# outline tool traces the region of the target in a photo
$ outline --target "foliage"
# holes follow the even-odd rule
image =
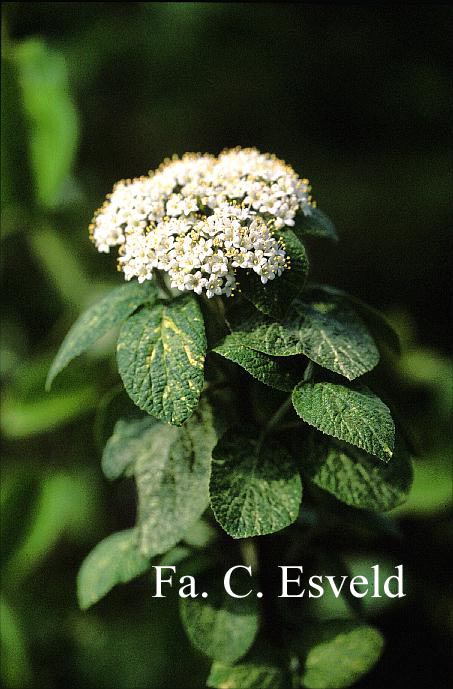
[[[445,569],[450,542],[447,518],[450,507],[451,365],[446,356],[446,295],[447,146],[439,147],[448,113],[442,55],[445,20],[441,9],[411,17],[398,8],[391,19],[379,10],[267,9],[260,13],[243,6],[177,3],[122,5],[72,7],[6,3],[2,63],[2,253],[5,303],[1,348],[3,458],[1,503],[2,569],[1,632],[2,686],[138,687],[202,686],[273,687],[329,682],[324,673],[338,670],[343,681],[363,687],[401,685],[421,679],[442,686],[447,658],[440,640],[452,630],[447,613],[452,588]],[[111,356],[119,327],[157,303],[170,306],[165,293],[145,300],[143,286],[127,285],[140,299],[117,317],[106,312],[105,332],[82,327],[82,340],[61,355],[81,357],[59,373],[48,394],[43,387],[57,346],[72,323],[121,290],[103,259],[90,255],[84,230],[91,212],[116,177],[143,169],[174,150],[218,148],[238,142],[262,142],[313,173],[322,204],[338,220],[339,234],[321,210],[294,227],[300,259],[284,289],[298,304],[257,284],[245,285],[231,313],[199,300],[208,342],[203,389],[193,369],[177,384],[196,387],[185,409],[153,397],[154,419],[125,396]],[[280,532],[241,541],[226,536],[209,508],[186,529],[207,504],[208,479],[185,474],[193,435],[187,427],[199,419],[197,401],[212,411],[214,432],[201,454],[226,441],[238,423],[256,443],[265,429],[260,458],[273,445],[305,487],[297,520]],[[248,652],[234,660],[208,660],[212,626],[191,632],[191,648],[178,621],[178,602],[171,594],[163,601],[151,599],[152,564],[178,564],[178,574],[206,572],[208,581],[220,580],[226,567],[251,561],[266,594],[256,605],[259,629]],[[302,380],[308,385],[330,384],[361,392],[363,383],[384,401],[398,426],[393,454],[387,463],[344,440],[322,434],[297,416],[285,399]],[[390,574],[396,559],[407,564],[412,594],[400,605],[369,598],[355,611],[343,595],[302,606],[277,600],[272,573],[280,563],[306,562],[313,572],[367,574],[371,563],[382,562]],[[173,516],[173,481],[197,497],[174,521],[169,552],[148,557],[138,550],[140,523],[156,524],[148,501],[158,497]],[[141,439],[156,426],[169,429],[163,453],[173,469],[158,482],[145,480],[157,466]],[[106,487],[96,466],[99,444],[110,437],[101,461],[107,478],[133,477],[140,457],[143,512],[136,517],[132,483],[128,479]],[[335,281],[386,309],[387,320],[346,291],[306,282],[309,248],[311,279]],[[264,350],[259,341],[269,323],[284,335],[280,352]],[[78,591],[90,597],[77,610],[75,573],[90,550],[79,577],[91,561],[94,568]],[[234,312],[253,314],[258,333],[224,329],[237,323]],[[403,425],[415,436],[414,485],[409,494],[411,471]],[[386,637],[386,660],[367,677],[358,676],[376,662],[382,643],[377,627]],[[258,497],[270,500],[269,481],[253,475],[253,483],[266,489]],[[388,351],[399,347],[391,322],[400,335],[402,356],[398,360]],[[292,506],[301,501],[296,480],[291,484]],[[112,558],[108,569],[96,565],[98,553]],[[203,348],[196,333],[191,343],[200,357]],[[306,322],[308,332],[301,342],[296,327]],[[338,628],[337,617],[347,620],[352,633]],[[157,411],[183,424],[169,427]],[[324,312],[337,316],[331,331]],[[352,351],[341,351],[355,332]],[[242,460],[226,469],[236,476]],[[395,55],[394,69],[387,70],[389,54]],[[330,342],[317,351],[321,334]],[[115,586],[142,573],[126,587]],[[207,56],[200,69],[200,45]],[[181,420],[194,403],[193,415]]]
[[[166,565],[186,560],[191,551],[174,551],[208,508],[222,529],[235,539],[248,539],[287,530],[298,521],[304,485],[313,484],[358,509],[387,510],[405,500],[411,484],[410,463],[401,436],[395,453],[395,424],[389,408],[361,379],[379,363],[379,350],[352,299],[338,289],[305,284],[308,269],[307,250],[294,232],[282,231],[292,268],[266,285],[250,270],[241,281],[243,294],[235,297],[186,294],[167,288],[164,274],[154,271],[154,281],[132,282],[113,291],[79,317],[62,344],[49,373],[48,384],[73,359],[85,351],[114,324],[121,324],[117,347],[118,372],[131,401],[146,414],[118,419],[104,450],[102,465],[107,478],[134,477],[138,495],[136,527],[112,534],[96,546],[83,563],[78,578],[78,597],[83,610],[96,603],[118,583],[125,583],[149,570],[151,558],[161,555]],[[274,669],[252,665],[234,666],[250,650],[264,615],[255,597],[232,598],[221,586],[221,573],[215,568],[208,579],[215,585],[201,597],[191,591],[181,598],[181,621],[193,646],[217,663],[208,681],[211,686],[224,686],[218,681],[245,687],[291,672],[289,657],[281,657]],[[312,647],[307,648],[299,675],[303,687],[349,686],[377,662],[382,644],[380,633],[368,626],[328,625],[318,639],[315,617],[307,623],[305,644],[313,633]],[[252,386],[264,396],[267,386],[277,391],[280,401],[270,416],[240,404]],[[313,225],[297,231],[301,237],[312,234],[337,238],[331,221],[318,210]],[[382,317],[360,303],[369,320],[382,330]],[[214,393],[219,382],[229,393],[228,401],[216,402]],[[300,420],[292,422],[292,435],[281,434],[289,415]],[[237,407],[242,409],[241,426],[230,424]],[[206,329],[210,319],[217,320],[217,333]],[[231,376],[223,367],[223,359],[235,370]],[[259,542],[251,547],[259,559]]]

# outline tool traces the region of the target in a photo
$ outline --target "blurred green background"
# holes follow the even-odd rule
[[[51,357],[76,315],[120,279],[111,257],[98,255],[88,240],[87,225],[116,179],[144,174],[168,155],[189,150],[217,152],[226,146],[251,145],[283,157],[312,182],[314,197],[336,223],[342,240],[338,246],[311,245],[313,278],[348,289],[384,311],[402,336],[402,359],[391,362],[402,415],[419,451],[411,499],[394,513],[395,527],[385,538],[362,532],[347,554],[352,567],[376,562],[405,563],[411,587],[402,605],[369,612],[388,639],[382,662],[359,687],[448,686],[449,654],[453,633],[453,588],[447,565],[453,542],[451,519],[451,420],[452,370],[449,358],[451,229],[448,200],[451,189],[451,74],[452,10],[446,5],[347,6],[290,4],[9,2],[2,4],[2,280],[3,310],[1,352],[2,408],[2,593],[1,606],[2,686],[169,689],[202,687],[209,663],[189,647],[177,618],[177,600],[152,601],[147,576],[115,591],[86,614],[77,611],[75,577],[83,557],[107,533],[133,525],[135,504],[132,484],[106,485],[98,463],[116,377],[110,354],[113,340],[106,341],[62,375],[50,394],[44,393],[44,380]]]

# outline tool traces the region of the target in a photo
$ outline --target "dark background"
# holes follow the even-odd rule
[[[453,542],[447,507],[451,489],[450,460],[451,366],[447,358],[450,344],[451,182],[451,80],[452,10],[446,5],[345,6],[278,3],[20,3],[4,3],[3,42],[5,58],[2,177],[4,187],[2,261],[4,308],[2,359],[5,490],[5,686],[144,687],[202,687],[207,665],[186,643],[175,613],[175,600],[161,605],[149,599],[149,583],[141,580],[113,593],[86,615],[77,610],[74,581],[80,561],[100,537],[133,523],[134,487],[104,485],[99,467],[99,445],[93,437],[93,426],[99,430],[98,400],[116,383],[107,342],[64,377],[55,392],[46,397],[41,389],[48,363],[71,322],[106,286],[119,283],[112,258],[98,255],[88,241],[87,227],[93,212],[118,178],[142,175],[173,153],[220,150],[238,144],[276,153],[312,182],[314,199],[335,221],[342,241],[336,246],[311,243],[313,279],[344,287],[384,311],[401,334],[404,355],[394,366],[404,416],[420,448],[413,497],[395,516],[404,536],[401,544],[373,543],[377,557],[406,558],[413,573],[413,590],[402,608],[380,612],[377,622],[389,639],[383,662],[360,687],[448,686],[447,651],[453,629],[451,583],[446,572],[446,555]]]

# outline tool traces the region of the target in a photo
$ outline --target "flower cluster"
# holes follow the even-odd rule
[[[119,182],[95,216],[90,229],[94,243],[100,252],[109,252],[111,247],[119,246],[119,265],[127,280],[137,277],[139,282],[151,279],[154,268],[169,273],[172,287],[206,294],[208,298],[222,294],[230,296],[236,284],[236,269],[252,270],[259,276],[263,284],[281,275],[287,264],[284,242],[276,233],[283,227],[294,225],[297,212],[309,213],[312,205],[308,180],[299,178],[292,168],[274,156],[251,149],[226,150],[218,156],[190,154],[164,162],[157,171],[148,176]]]

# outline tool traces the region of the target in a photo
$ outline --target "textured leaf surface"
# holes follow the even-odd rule
[[[206,351],[206,339],[202,315],[196,299],[193,295],[185,295],[172,301],[156,303],[152,309],[143,309],[135,314],[125,322],[121,330],[117,349],[118,368],[127,392],[138,407],[155,417],[175,425],[181,425],[190,416],[197,405],[204,381],[204,362]]]
[[[329,296],[343,302],[349,302],[362,318],[377,341],[383,343],[397,354],[401,354],[401,346],[398,334],[383,314],[372,306],[363,301],[357,297],[335,287],[324,285],[310,285],[309,290],[311,292]]]
[[[395,438],[395,427],[388,407],[375,395],[367,389],[356,390],[332,383],[301,383],[293,390],[293,403],[297,413],[302,419],[322,432],[354,445],[379,458],[386,462],[392,457]]]
[[[278,233],[284,242],[287,255],[290,261],[290,266],[278,277],[264,285],[257,274],[252,271],[243,273],[240,279],[240,286],[243,293],[256,307],[264,313],[279,318],[288,312],[292,301],[301,295],[309,269],[308,258],[304,247],[292,230],[285,230]]]
[[[316,630],[307,630],[303,650],[306,655],[301,680],[302,686],[308,689],[340,689],[350,686],[356,682],[376,664],[382,652],[384,643],[382,636],[378,630],[370,626],[347,621],[341,621],[321,626]]]
[[[123,321],[140,306],[147,302],[153,302],[156,298],[156,290],[153,284],[147,283],[140,284],[136,282],[129,282],[115,289],[81,315],[74,324],[66,336],[52,364],[47,377],[46,388],[49,389],[55,377],[67,366],[69,362],[92,346],[96,341],[115,325]]]
[[[141,449],[137,440],[137,453],[134,471],[139,498],[138,513],[139,547],[142,553],[147,556],[164,553],[178,543],[185,535],[190,526],[198,519],[209,504],[209,483],[211,467],[212,450],[218,438],[214,431],[211,408],[203,401],[190,419],[182,427],[178,428],[161,423],[148,428],[144,425]]]
[[[410,458],[401,440],[397,440],[393,458],[388,464],[384,464],[372,456],[351,446],[317,436],[312,438],[302,449],[301,463],[302,471],[319,487],[329,492],[343,502],[353,507],[381,511],[389,510],[404,502],[408,495],[412,481],[412,468]]]
[[[225,531],[234,538],[241,538],[272,533],[281,530],[290,524],[297,518],[302,495],[301,480],[293,459],[282,445],[274,441],[267,442],[260,449],[256,441],[233,429],[220,440],[213,453],[213,465],[210,489],[212,509],[217,520]]]
[[[204,586],[209,598],[180,599],[180,611],[183,624],[189,638],[196,648],[211,658],[226,663],[233,663],[247,653],[255,638],[259,627],[259,618],[256,597],[252,595],[241,599],[235,599],[227,595],[217,572],[214,586]],[[235,591],[246,594],[250,587],[249,581],[245,590],[235,582]]]
[[[292,305],[290,313],[279,322],[274,321],[249,308],[243,308],[232,313],[230,317],[230,325],[233,331],[241,337],[244,345],[273,356],[286,356],[303,354],[319,365],[352,380],[372,369],[379,362],[379,353],[373,340],[362,321],[350,307],[330,297],[320,300],[306,301],[296,300]]]
[[[214,662],[211,669],[207,682],[207,686],[216,689],[223,689],[227,687],[229,689],[281,689],[283,686],[283,673],[278,667],[264,663],[252,662],[243,662],[236,665],[230,665],[219,662]]]
[[[79,604],[82,609],[87,609],[107,594],[116,584],[125,583],[145,572],[149,566],[149,560],[139,553],[137,545],[137,533],[135,529],[130,529],[115,533],[106,538],[97,545],[85,559],[78,574],[77,583],[77,589]]]
[[[285,359],[272,358],[268,355],[245,346],[241,343],[241,338],[234,334],[231,334],[226,337],[221,344],[216,347],[213,351],[222,356],[238,364],[259,381],[271,387],[284,391],[291,391],[295,386],[303,377],[303,367],[298,363],[292,360],[289,362]]]
[[[146,460],[149,456],[149,444],[154,436],[152,429],[158,422],[150,416],[140,419],[128,420],[120,419],[116,424],[112,435],[107,442],[102,457],[102,466],[105,476],[111,480],[117,479],[126,472],[129,475],[133,473],[135,464],[142,458]]]
[[[312,236],[331,239],[331,240],[338,241],[338,235],[335,227],[332,221],[324,212],[317,208],[312,208],[309,215],[301,215],[297,217],[296,222],[295,232],[299,237]]]

